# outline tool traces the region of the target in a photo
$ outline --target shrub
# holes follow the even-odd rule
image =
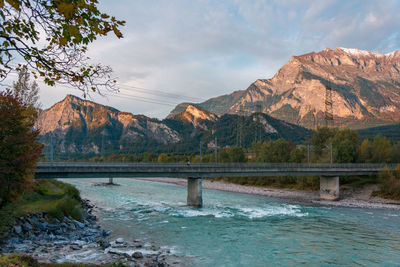
[[[400,164],[395,171],[391,171],[386,167],[382,170],[380,172],[378,176],[378,178],[380,185],[379,191],[375,192],[374,191],[374,195],[378,195],[386,198],[395,199],[400,199]]]

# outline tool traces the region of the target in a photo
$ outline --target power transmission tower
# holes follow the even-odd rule
[[[332,90],[330,83],[330,81],[327,87],[326,85],[325,103],[325,126],[328,127],[334,127],[333,110]]]
[[[237,114],[238,114],[237,131],[237,146],[240,147],[242,146],[243,130],[243,125],[244,111],[242,105],[239,109]]]

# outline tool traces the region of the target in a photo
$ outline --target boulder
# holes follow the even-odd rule
[[[48,224],[47,229],[50,231],[56,231],[60,230],[60,226],[55,224]]]
[[[137,251],[133,253],[132,256],[132,257],[136,259],[140,259],[143,258],[143,254],[141,252]]]
[[[14,233],[17,233],[15,234],[20,235],[22,232],[22,227],[20,226],[14,226],[13,229]]]
[[[98,242],[98,243],[100,246],[100,247],[104,249],[110,246],[110,244],[107,240],[103,239],[100,239]]]
[[[124,238],[118,238],[115,240],[116,244],[123,244],[125,242]]]
[[[78,221],[74,220],[73,221],[74,225],[78,228],[82,228],[81,229],[85,227],[85,224],[82,223]]]
[[[27,222],[25,222],[22,226],[23,230],[27,232],[32,230],[33,229],[31,224]]]
[[[46,230],[48,225],[48,223],[46,222],[39,222],[36,224],[36,228],[42,231]]]
[[[111,233],[111,231],[106,230],[102,230],[102,236],[105,237],[109,236]]]
[[[76,244],[72,244],[74,245],[70,245],[70,248],[73,250],[80,250],[81,248],[82,247]]]

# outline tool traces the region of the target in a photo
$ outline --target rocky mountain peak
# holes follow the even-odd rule
[[[187,116],[188,114],[192,120],[204,120],[215,121],[216,119],[216,115],[203,109],[191,104],[189,104],[184,112]]]
[[[178,120],[182,120],[186,122],[190,123],[195,127],[200,127],[206,130],[207,126],[203,123],[208,122],[215,122],[218,118],[216,115],[204,109],[199,107],[196,105],[187,103],[186,105],[185,103],[185,109],[179,113],[174,115],[172,114],[168,117],[169,119]]]
[[[355,128],[365,127],[400,122],[400,50],[385,54],[350,48],[339,47],[334,49],[327,48],[321,51],[292,57],[271,79],[258,79],[245,90],[210,99],[202,103],[195,105],[219,115],[227,113],[234,114],[244,111],[248,113],[255,112],[260,105],[263,112],[282,120],[309,128],[314,128],[324,124],[325,101],[327,87],[332,88],[332,107],[336,126],[343,126]]]

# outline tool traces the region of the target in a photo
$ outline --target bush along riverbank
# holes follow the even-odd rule
[[[81,200],[78,191],[72,186],[56,181],[42,181],[31,191],[26,193],[23,198],[12,205],[4,208],[0,211],[1,215],[9,212],[9,216],[1,217],[2,240],[0,238],[0,254],[19,254],[28,255],[40,262],[47,263],[59,263],[63,262],[84,263],[103,265],[122,264],[128,266],[168,266],[167,258],[170,253],[169,249],[163,249],[144,243],[139,240],[128,241],[121,237],[113,241],[109,240],[110,231],[104,230],[97,223],[97,218],[93,214],[94,206],[90,204],[88,200]],[[73,201],[79,199],[78,205]],[[3,230],[9,225],[8,231]],[[5,255],[0,260],[6,260]],[[27,202],[31,198],[35,201]]]

